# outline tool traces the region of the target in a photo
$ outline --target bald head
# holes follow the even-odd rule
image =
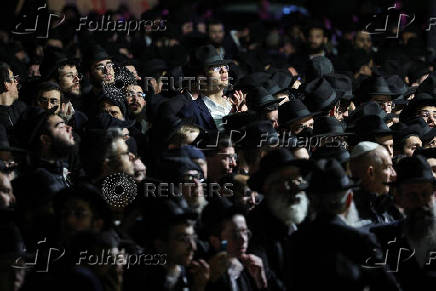
[[[350,160],[350,169],[354,178],[358,178],[361,182],[361,186],[364,190],[378,194],[386,194],[389,190],[389,186],[384,184],[392,181],[396,175],[392,165],[392,160],[389,153],[384,146],[379,145],[374,149]]]

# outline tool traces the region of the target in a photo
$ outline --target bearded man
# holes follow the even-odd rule
[[[287,258],[289,257],[289,250],[286,246],[293,233],[297,230],[297,226],[303,222],[307,215],[309,203],[305,191],[307,184],[304,178],[306,169],[310,167],[310,161],[303,159],[295,159],[293,155],[286,149],[282,148],[268,152],[261,160],[259,168],[260,170],[252,175],[249,181],[249,185],[251,189],[264,195],[265,197],[258,207],[253,210],[248,218],[249,226],[253,233],[253,239],[250,246],[253,253],[266,260],[271,271],[274,272],[278,280],[288,288],[290,283],[289,278],[290,262]]]
[[[423,156],[405,157],[397,165],[397,181],[392,183],[396,204],[403,209],[406,217],[402,220],[386,225],[373,227],[371,231],[376,234],[377,238],[381,244],[385,255],[384,259],[390,271],[394,273],[403,290],[430,290],[436,282],[435,272],[436,268],[435,258],[436,250],[436,212],[434,192],[436,182],[430,166]]]

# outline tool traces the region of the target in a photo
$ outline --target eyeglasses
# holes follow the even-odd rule
[[[71,73],[67,74],[66,74],[62,76],[62,77],[74,80],[75,79],[77,78],[80,82],[83,78],[83,75],[82,74],[78,74],[74,75]]]
[[[141,97],[145,99],[146,95],[145,93],[141,92],[127,91],[126,94],[127,98],[131,98],[137,96],[135,97],[141,98]]]
[[[114,64],[111,62],[106,63],[105,65],[101,64],[95,67],[95,69],[101,72],[102,72],[106,69],[110,69],[113,68]]]
[[[190,183],[194,182],[196,180],[200,182],[200,183],[205,181],[204,180],[199,173],[195,174],[185,174],[183,177],[183,182]]]
[[[196,242],[198,240],[198,236],[195,234],[191,235],[184,235],[179,237],[175,239],[178,243],[179,242],[187,244],[190,244],[192,242]]]
[[[436,119],[436,111],[432,111],[432,112],[426,110],[422,110],[419,112],[419,116],[422,117],[427,118],[431,116],[435,119]]]
[[[224,65],[220,66],[215,66],[211,67],[211,70],[215,72],[220,72],[222,70],[229,71],[229,66],[227,65]]]
[[[60,101],[58,99],[54,98],[47,99],[43,97],[39,97],[38,100],[39,103],[42,104],[46,104],[50,103],[50,104],[55,106],[60,104],[59,103]]]

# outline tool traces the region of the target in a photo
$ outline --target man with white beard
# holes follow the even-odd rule
[[[397,205],[403,209],[406,217],[402,220],[386,225],[374,227],[371,230],[377,237],[382,246],[389,269],[393,271],[403,290],[433,290],[436,285],[436,264],[435,260],[436,248],[436,211],[434,191],[435,191],[436,180],[433,175],[432,169],[423,156],[404,157],[397,165],[397,181],[391,184],[394,188],[394,195]]]
[[[289,243],[290,253],[290,264],[291,290],[369,290],[399,290],[393,277],[388,275],[382,269],[374,270],[368,270],[361,267],[372,254],[374,249],[378,249],[374,236],[350,226],[358,221],[357,211],[352,207],[353,197],[353,190],[357,185],[349,178],[339,162],[334,159],[322,160],[318,161],[317,168],[312,172],[307,191],[311,205],[316,215],[314,220],[306,224],[292,236]]]
[[[268,152],[261,160],[258,171],[253,174],[248,182],[251,189],[264,195],[264,199],[249,215],[248,219],[249,227],[253,233],[253,238],[250,242],[249,249],[255,254],[263,259],[277,278],[278,283],[289,289],[289,251],[287,244],[290,238],[297,229],[297,226],[306,218],[308,209],[308,199],[304,191],[307,186],[305,179],[305,171],[311,167],[311,162],[304,159],[295,159],[291,152],[283,148]]]

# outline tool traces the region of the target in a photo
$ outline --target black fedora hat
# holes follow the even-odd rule
[[[311,82],[306,85],[305,90],[306,97],[305,102],[308,108],[312,111],[321,111],[326,109],[330,107],[337,99],[336,92],[332,88],[325,78],[317,78]]]
[[[272,79],[280,88],[280,91],[278,92],[289,89],[292,83],[293,78],[289,72],[290,71],[278,71],[273,74]]]
[[[83,61],[87,69],[90,69],[92,65],[100,61],[107,60],[113,58],[99,45],[92,45],[86,49],[84,54],[84,58]]]
[[[313,166],[313,162],[309,160],[303,159],[295,159],[292,153],[288,150],[283,148],[279,148],[268,152],[260,161],[259,170],[252,175],[248,181],[248,184],[252,190],[260,192],[262,191],[263,184],[268,176],[276,171],[288,166],[292,166],[297,167],[303,170],[308,172]],[[308,186],[306,185],[302,185],[302,190]]]
[[[284,98],[276,98],[274,97],[270,94],[268,92],[265,88],[261,87],[256,87],[258,88],[253,89],[248,92],[246,97],[247,103],[248,108],[255,111],[264,109],[275,104],[277,104],[281,102]]]
[[[389,95],[387,96],[398,95],[394,92],[393,92],[391,88],[395,86],[390,86],[390,85],[387,78],[383,76],[379,75],[376,75],[372,77],[368,79],[367,78],[369,87],[367,93],[369,95]]]
[[[262,84],[267,81],[271,79],[272,75],[270,73],[264,72],[255,72],[250,74],[249,74],[238,80],[238,81],[235,85],[236,90],[237,89],[241,89],[254,88],[259,86],[259,84]]]
[[[317,167],[311,174],[309,181],[309,186],[307,190],[308,193],[320,195],[330,194],[351,189],[358,187],[358,185],[347,176],[346,172],[339,162],[335,159],[329,159],[325,160],[321,160],[317,162]]]
[[[336,91],[337,97],[339,99],[347,100],[351,100],[353,98],[352,85],[352,79],[346,75],[342,74],[332,73],[333,74],[328,74],[323,77],[330,83],[330,84],[332,88]]]
[[[401,159],[395,168],[397,175],[396,181],[388,183],[389,185],[398,186],[403,184],[418,183],[428,182],[436,184],[436,179],[434,178],[432,170],[430,166],[423,156],[417,155],[418,156],[406,157]]]
[[[226,60],[218,53],[216,48],[214,46],[210,45],[206,45],[201,47],[197,49],[196,54],[197,61],[201,62],[203,65],[203,67],[215,66],[228,64],[232,62],[231,60]]]
[[[354,130],[356,134],[359,138],[364,140],[371,139],[373,137],[389,135],[393,135],[395,132],[390,129],[385,122],[380,116],[376,115],[368,115],[364,116],[357,121]]]
[[[257,120],[258,116],[257,112],[256,112],[252,110],[248,110],[246,111],[238,112],[227,115],[223,117],[223,123],[224,127],[227,131],[236,130],[237,130]]]
[[[121,120],[112,116],[108,113],[106,112],[102,112],[97,115],[91,122],[88,127],[94,129],[107,129],[116,127],[117,128],[130,128],[134,125],[136,121],[134,120]]]
[[[344,164],[350,160],[350,154],[348,150],[347,150],[342,146],[326,146],[328,145],[317,148],[315,151],[314,150],[311,156],[311,159],[315,160],[328,159],[336,159],[340,164]]]
[[[296,121],[316,115],[318,112],[312,113],[314,112],[309,111],[308,109],[300,99],[295,99],[288,102],[287,102],[280,106],[279,107],[279,125],[282,126],[286,126]]]
[[[346,132],[345,132],[343,127],[340,121],[333,117],[321,116],[319,117],[314,119],[313,136],[342,136],[351,135],[354,133]]]
[[[261,82],[261,87],[265,88],[265,89],[269,94],[274,95],[282,91],[282,87],[281,89],[279,86],[274,80],[270,79],[262,83]]]
[[[144,73],[146,77],[151,77],[154,73],[168,70],[168,66],[166,62],[164,60],[156,58],[149,60],[144,62],[143,65],[144,69]]]
[[[375,115],[379,116],[382,120],[387,120],[387,116],[386,112],[382,110],[380,106],[374,101],[370,101],[360,104],[353,112],[348,120],[349,127],[354,127],[356,122],[363,117],[369,115]]]
[[[47,49],[44,54],[44,57],[41,64],[40,65],[40,69],[41,77],[46,80],[51,78],[58,68],[64,64],[68,63],[69,61],[68,57],[66,55],[63,51],[56,49]]]

